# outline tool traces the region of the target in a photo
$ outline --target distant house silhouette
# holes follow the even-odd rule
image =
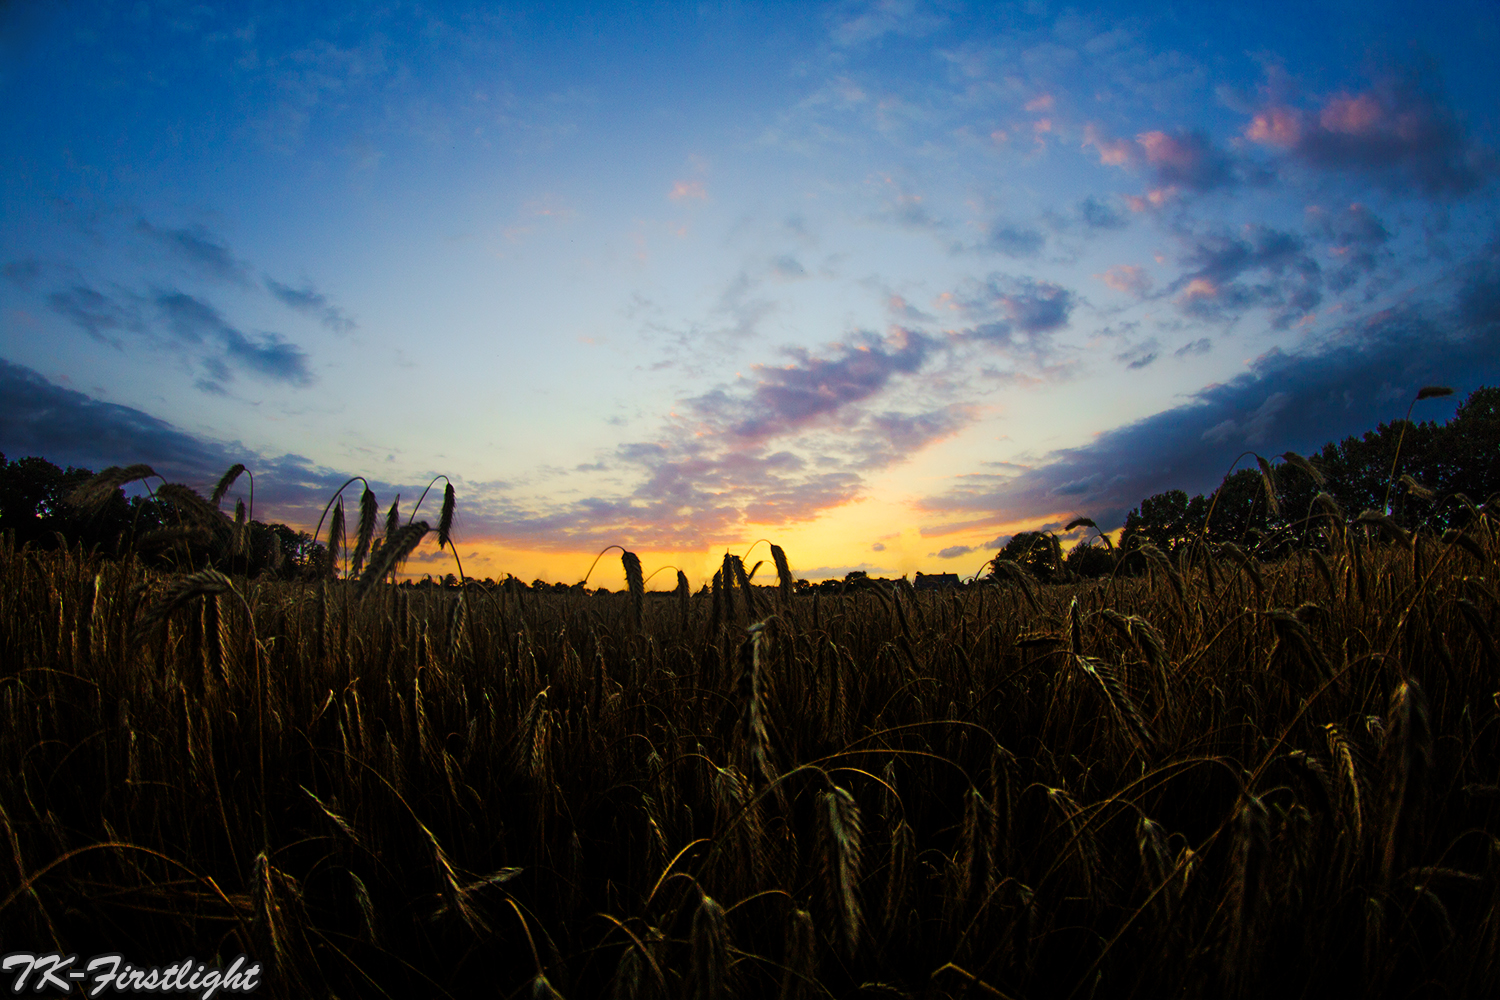
[[[954,573],[926,574],[917,571],[913,585],[916,590],[956,589],[961,586],[960,577]]]

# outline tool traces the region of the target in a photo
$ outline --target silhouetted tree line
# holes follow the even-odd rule
[[[1051,532],[1022,532],[1012,537],[991,563],[1010,561],[1045,583],[1145,568],[1140,549],[1149,544],[1169,556],[1189,543],[1231,543],[1262,559],[1279,558],[1298,548],[1319,544],[1320,511],[1339,510],[1349,520],[1371,510],[1386,514],[1405,531],[1444,531],[1465,526],[1475,508],[1500,494],[1500,388],[1483,387],[1472,392],[1447,423],[1399,420],[1325,446],[1305,458],[1288,452],[1270,461],[1248,452],[1257,464],[1228,473],[1217,490],[1205,496],[1174,489],[1148,497],[1127,515],[1117,550],[1102,532],[1063,555],[1059,537]],[[1420,392],[1417,400],[1452,394],[1450,390],[1430,386]],[[1093,527],[1093,521],[1079,518],[1067,530],[1082,524]]]
[[[232,519],[183,486],[128,497],[120,486],[81,503],[81,496],[96,479],[94,471],[70,466],[64,469],[41,457],[27,457],[11,462],[0,452],[0,535],[13,535],[15,545],[47,550],[66,545],[117,557],[130,550],[149,563],[168,569],[196,569],[208,566],[253,576],[265,573],[288,577],[314,571],[324,557],[324,547],[309,535],[279,523],[268,524],[248,519],[241,505]]]

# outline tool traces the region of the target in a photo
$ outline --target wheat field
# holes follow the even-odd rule
[[[1322,548],[1268,564],[1229,546],[1149,553],[1142,576],[1042,587],[1011,566],[964,590],[918,593],[899,582],[838,595],[793,593],[785,553],[774,549],[781,587],[756,586],[730,555],[710,594],[644,592],[639,559],[625,553],[629,590],[611,595],[254,579],[208,571],[173,577],[126,558],[0,547],[0,937],[9,949],[126,953],[136,965],[249,954],[264,964],[266,995],[581,997],[1117,997],[1315,995],[1478,997],[1500,992],[1500,672],[1495,519],[1481,509],[1465,531],[1440,538],[1327,515]]]

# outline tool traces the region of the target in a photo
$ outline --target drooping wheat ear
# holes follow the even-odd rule
[[[641,995],[643,965],[638,948],[633,943],[628,945],[618,964],[611,988],[611,1000],[637,1000]]]
[[[1022,592],[1034,612],[1040,613],[1040,609],[1029,574],[1015,560],[995,558],[991,563],[995,579],[1016,585]]]
[[[1166,654],[1164,639],[1155,626],[1140,616],[1122,614],[1106,607],[1102,612],[1104,619],[1128,640],[1134,643],[1164,685],[1169,679],[1169,666]]]
[[[1272,467],[1266,459],[1256,453],[1255,457],[1261,472],[1261,479],[1267,499],[1268,508],[1272,516],[1280,516],[1280,507],[1277,495],[1277,489]]]
[[[742,560],[737,556],[730,556],[732,571],[742,593],[748,616],[753,620],[760,617],[758,604],[748,576],[745,571]]]
[[[1331,567],[1323,553],[1316,549],[1311,549],[1310,552],[1315,568],[1325,584],[1330,599],[1336,596],[1336,590]]]
[[[1137,821],[1136,836],[1138,849],[1146,879],[1153,889],[1166,881],[1172,871],[1172,863],[1165,832],[1161,825],[1153,821],[1142,812]]]
[[[1392,537],[1400,541],[1405,547],[1410,548],[1412,543],[1410,534],[1393,520],[1389,515],[1377,510],[1370,509],[1361,513],[1355,520],[1355,524],[1368,524],[1377,526]]]
[[[1323,509],[1326,516],[1338,526],[1342,528],[1346,522],[1346,514],[1335,498],[1325,491],[1319,491],[1313,498],[1312,504]]]
[[[241,554],[245,546],[246,533],[246,506],[243,500],[236,502],[235,518],[231,531],[231,554],[237,556]]]
[[[1435,495],[1434,491],[1418,482],[1410,473],[1403,473],[1398,481],[1408,493],[1424,500],[1432,500]]]
[[[1346,800],[1353,823],[1354,831],[1354,843],[1349,850],[1356,855],[1363,837],[1363,816],[1359,778],[1351,746],[1336,723],[1329,723],[1324,726],[1327,742],[1335,771],[1342,780],[1343,791],[1340,798]]]
[[[717,636],[723,617],[724,570],[716,570],[713,576],[711,585],[712,595],[711,634]]]
[[[399,518],[399,507],[400,495],[398,494],[393,501],[387,513],[385,524],[384,538],[385,544],[389,545],[400,525]]]
[[[819,856],[827,908],[837,922],[848,957],[853,960],[859,941],[862,919],[862,912],[857,893],[861,862],[861,823],[858,805],[850,792],[837,785],[831,785],[828,791],[819,793],[817,799]]]
[[[643,626],[644,592],[644,581],[642,565],[638,556],[634,553],[622,549],[621,559],[627,581],[627,585],[631,600],[632,620],[635,630],[640,631]]]
[[[1180,574],[1167,555],[1151,542],[1142,545],[1137,549],[1146,559],[1150,566],[1161,571],[1166,577],[1172,590],[1183,607],[1187,607],[1184,583]]]
[[[329,532],[325,546],[328,562],[325,568],[325,576],[329,579],[334,579],[337,574],[338,555],[344,536],[344,512],[342,499],[339,499],[334,508],[330,523]]]
[[[539,783],[546,783],[550,771],[549,765],[551,728],[551,714],[548,705],[548,688],[544,688],[533,698],[521,723],[517,734],[513,762],[516,771]]]
[[[91,514],[102,508],[113,496],[116,490],[129,483],[150,477],[159,478],[150,465],[137,464],[126,467],[112,466],[100,472],[68,494],[65,501],[84,512]]]
[[[438,539],[440,548],[445,548],[451,540],[451,535],[456,513],[456,495],[452,484],[448,482],[445,486],[443,503],[441,508],[438,529]]]
[[[208,502],[215,507],[219,506],[224,496],[239,476],[247,470],[244,464],[236,463],[229,468],[220,479],[214,488]]]
[[[378,503],[372,491],[367,486],[361,493],[359,512],[359,522],[355,548],[352,556],[351,577],[359,577],[366,558],[369,554],[375,531],[378,514]]]
[[[1121,683],[1118,675],[1110,665],[1097,658],[1075,655],[1074,660],[1084,672],[1097,686],[1116,717],[1131,736],[1143,753],[1149,751],[1155,741],[1141,714]]]
[[[954,901],[956,914],[967,917],[969,903],[975,894],[983,892],[984,865],[980,857],[983,846],[980,829],[980,818],[985,805],[982,795],[971,785],[964,794],[963,818],[959,829],[958,848],[952,863],[956,878]]]
[[[773,780],[767,759],[768,741],[764,717],[764,697],[761,667],[762,649],[766,639],[765,622],[750,625],[739,652],[740,672],[738,687],[741,706],[740,730],[750,764],[748,769],[753,779],[763,781]]]
[[[173,526],[151,530],[141,535],[134,544],[137,551],[148,552],[168,547],[183,542],[187,543],[208,544],[212,539],[212,535],[207,529],[197,526]]]
[[[705,894],[693,917],[690,934],[691,957],[690,962],[691,996],[697,1000],[720,1000],[728,994],[730,961],[730,941],[727,917],[722,907],[711,897]]]
[[[399,528],[379,549],[370,560],[359,580],[356,596],[363,597],[380,580],[388,574],[397,570],[430,530],[427,522],[416,522]]]
[[[1109,549],[1113,548],[1112,542],[1107,533],[1104,533],[1093,519],[1085,517],[1080,517],[1072,520],[1064,527],[1063,531],[1065,534],[1080,526],[1093,528]]]
[[[1070,601],[1069,614],[1069,634],[1070,648],[1072,653],[1079,656],[1083,655],[1081,609],[1076,596]]]
[[[1478,606],[1467,597],[1459,597],[1457,601],[1460,612],[1476,635],[1491,665],[1500,662],[1500,650]]]
[[[1426,776],[1430,768],[1432,749],[1432,736],[1426,701],[1420,685],[1412,678],[1400,683],[1392,696],[1387,718],[1388,741],[1385,792],[1386,824],[1381,836],[1380,875],[1383,884],[1389,883],[1403,826],[1412,818],[1420,816]]]
[[[1245,802],[1238,814],[1232,848],[1228,903],[1230,921],[1227,972],[1231,983],[1241,988],[1255,949],[1255,934],[1264,893],[1264,874],[1270,839],[1268,813],[1257,796],[1247,793]]]
[[[1333,668],[1322,650],[1316,643],[1306,625],[1292,613],[1276,607],[1265,614],[1277,639],[1270,656],[1274,660],[1276,653],[1284,644],[1296,649],[1304,660],[1316,670],[1325,681],[1333,677]]]
[[[161,599],[149,609],[136,623],[133,630],[133,639],[138,642],[150,628],[160,622],[175,609],[198,597],[233,592],[234,588],[228,577],[214,569],[207,569],[174,579]]]
[[[779,996],[780,1000],[805,1000],[817,995],[817,936],[812,916],[808,911],[795,907],[788,921],[784,961],[784,974]]]
[[[226,532],[229,526],[228,518],[214,506],[205,501],[197,492],[182,484],[166,483],[156,490],[157,497],[171,505],[178,513],[184,523],[189,523],[201,526],[217,533]]]
[[[789,604],[793,595],[793,580],[784,551],[780,546],[771,543],[770,548],[773,560],[777,571],[779,596],[783,605]]]
[[[1324,475],[1309,459],[1293,451],[1286,451],[1281,457],[1286,463],[1298,469],[1311,478],[1316,486],[1323,487],[1327,481]]]
[[[676,594],[680,610],[681,626],[684,630],[687,628],[690,618],[691,600],[691,594],[688,580],[685,574],[680,570],[676,571],[677,581]]]
[[[1264,582],[1258,561],[1245,552],[1239,545],[1231,542],[1219,543],[1217,547],[1222,554],[1226,555],[1249,576],[1258,594],[1264,593]]]

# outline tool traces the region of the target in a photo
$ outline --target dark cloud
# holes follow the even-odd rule
[[[1205,337],[1185,344],[1174,352],[1175,357],[1184,357],[1206,354],[1212,349],[1212,341]]]
[[[108,331],[141,330],[140,317],[130,303],[123,303],[82,284],[48,294],[47,301],[49,308],[71,321],[97,340],[119,346],[118,339],[108,335]]]
[[[1250,140],[1284,151],[1291,158],[1317,170],[1363,173],[1396,190],[1415,185],[1429,195],[1463,195],[1478,189],[1494,172],[1494,155],[1474,144],[1430,72],[1419,69],[1388,73],[1366,90],[1329,95],[1317,108],[1304,108],[1281,102],[1266,104],[1243,131]]]
[[[1181,291],[1177,302],[1185,313],[1199,318],[1231,319],[1254,306],[1271,309],[1273,327],[1284,328],[1321,302],[1323,278],[1319,263],[1308,253],[1302,240],[1293,234],[1258,225],[1239,236],[1220,231],[1188,237],[1189,246],[1181,260],[1191,269],[1176,279],[1168,291]],[[1261,275],[1261,281],[1250,283],[1241,280],[1251,274]]]
[[[248,267],[235,259],[228,246],[201,227],[174,229],[160,228],[141,218],[136,225],[137,231],[155,240],[170,250],[174,255],[205,273],[221,280],[241,285],[248,284]]]
[[[850,450],[855,457],[852,467],[862,470],[885,468],[919,451],[930,443],[951,436],[975,419],[975,408],[961,404],[954,404],[939,409],[913,414],[886,412],[870,415],[850,436],[854,445]]]
[[[1194,129],[1168,133],[1160,131],[1149,132],[1138,138],[1145,162],[1159,185],[1180,187],[1199,192],[1205,192],[1232,185],[1236,180],[1231,157],[1214,147],[1203,131]]]
[[[983,245],[984,249],[1012,257],[1034,257],[1045,246],[1045,236],[1037,229],[996,222],[989,230]]]
[[[1429,306],[1382,312],[1374,318],[1341,331],[1322,346],[1292,355],[1273,350],[1253,363],[1248,372],[1226,383],[1206,387],[1184,405],[1103,433],[1087,446],[1053,453],[1031,468],[1010,476],[980,474],[963,477],[953,490],[924,504],[932,512],[959,517],[984,512],[978,523],[1004,523],[1077,506],[1106,528],[1120,525],[1125,512],[1145,497],[1174,487],[1197,493],[1214,488],[1236,456],[1248,448],[1270,456],[1289,449],[1305,453],[1399,417],[1422,384],[1451,384],[1463,394],[1500,378],[1500,311],[1500,274],[1476,276],[1453,311]],[[1442,419],[1455,401],[1424,402],[1423,418]]]
[[[1128,225],[1128,221],[1120,212],[1090,196],[1086,198],[1078,204],[1078,214],[1080,218],[1089,229],[1100,230],[1120,229]]]
[[[1491,243],[1482,259],[1468,269],[1457,301],[1459,321],[1468,326],[1484,327],[1500,323],[1500,243]]]
[[[236,367],[267,379],[299,386],[309,385],[314,380],[307,366],[307,355],[299,348],[273,333],[246,335],[228,323],[214,306],[179,291],[157,292],[155,303],[169,329],[180,340],[195,346],[215,341],[223,350],[223,356],[204,358],[206,374],[198,383],[200,389],[219,393],[232,376],[224,360],[234,361]]]
[[[1328,286],[1336,292],[1345,290],[1359,280],[1361,275],[1374,270],[1377,265],[1380,249],[1390,238],[1390,233],[1382,221],[1364,205],[1355,202],[1340,212],[1331,213],[1314,206],[1308,211],[1309,227],[1314,235],[1330,243],[1329,252],[1340,264],[1328,277]]]
[[[689,401],[696,412],[738,439],[762,440],[798,429],[833,414],[849,404],[864,400],[885,388],[895,375],[917,372],[934,344],[922,334],[901,331],[893,342],[865,335],[851,345],[839,345],[831,357],[818,357],[799,347],[785,350],[792,363],[781,367],[755,366],[755,384],[747,395],[717,390]]]
[[[319,319],[324,326],[338,333],[348,333],[357,325],[309,283],[300,289],[285,285],[267,276],[264,280],[266,288],[277,299],[290,308]]]
[[[5,264],[3,269],[6,278],[22,289],[29,290],[41,275],[42,267],[41,262],[34,258],[29,258],[23,260],[11,261]]]
[[[959,339],[1005,349],[1024,351],[1039,356],[1049,351],[1051,334],[1067,326],[1077,299],[1071,291],[1053,283],[1026,278],[1020,279],[992,276],[963,297],[960,303],[964,315],[977,323],[959,332]]]
[[[145,462],[167,475],[200,478],[227,467],[235,461],[224,447],[206,442],[134,408],[99,401],[79,392],[57,386],[31,369],[0,358],[0,450],[11,458],[27,455],[41,455],[58,464],[97,468]]]
[[[957,545],[944,548],[930,555],[942,559],[952,558],[970,554],[979,550],[979,546],[972,546]]]
[[[794,279],[806,276],[806,271],[802,264],[793,256],[789,254],[782,254],[772,260],[772,271],[779,277],[786,279]]]

